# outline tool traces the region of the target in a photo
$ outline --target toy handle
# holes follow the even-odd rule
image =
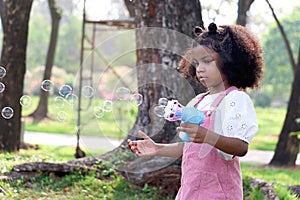
[[[182,110],[182,121],[186,123],[189,123],[199,125],[203,123],[205,119],[204,113],[201,111],[193,107],[184,107]],[[181,132],[180,131],[179,136],[183,141],[187,142],[191,142],[189,138],[187,133],[183,132]]]

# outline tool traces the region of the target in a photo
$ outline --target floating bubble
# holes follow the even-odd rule
[[[131,95],[131,99],[130,99],[132,104],[138,106],[140,106],[143,102],[143,96],[141,94],[137,93],[138,94],[133,94]]]
[[[165,112],[164,108],[165,110],[165,106],[159,105],[154,107],[154,112],[156,116],[160,117],[164,117]]]
[[[110,100],[105,100],[103,103],[103,111],[106,112],[112,112],[113,102]]]
[[[14,114],[14,110],[10,107],[4,107],[2,110],[1,114],[3,118],[7,119],[11,119],[12,118]]]
[[[2,66],[0,66],[0,78],[4,78],[6,75],[6,69]]]
[[[96,117],[97,118],[102,118],[104,116],[104,112],[105,112],[103,108],[99,106],[95,106],[97,107],[94,107],[94,114]]]
[[[20,99],[20,105],[24,107],[28,107],[32,105],[32,98],[31,97],[27,95],[23,95]]]
[[[67,116],[66,112],[62,111],[61,111],[57,113],[57,120],[61,122],[65,122],[67,120]]]
[[[4,92],[5,88],[5,84],[1,82],[0,83],[0,93]]]
[[[64,86],[61,86],[59,90],[59,94],[63,97],[65,97],[69,94],[71,94],[73,90],[71,86],[67,85],[62,85]]]
[[[56,108],[63,108],[65,105],[66,101],[63,97],[59,96],[57,96],[56,98],[55,96],[54,103]]]
[[[168,100],[167,98],[161,98],[158,100],[158,104],[163,106],[167,106]]]
[[[120,87],[118,88],[117,88],[116,92],[116,96],[117,96],[119,100],[129,100],[131,92],[130,89],[129,89],[125,87]]]
[[[51,91],[53,89],[54,83],[50,80],[44,80],[43,82],[42,80],[41,88],[42,90],[47,91]]]
[[[92,98],[94,95],[94,88],[90,86],[84,86],[82,89],[82,95],[87,98]]]
[[[65,96],[65,98],[68,102],[70,105],[75,105],[77,103],[78,99],[77,95],[76,95],[72,93],[68,94]]]

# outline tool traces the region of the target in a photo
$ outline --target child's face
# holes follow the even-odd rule
[[[227,88],[227,84],[226,79],[223,73],[221,73],[217,65],[218,61],[218,54],[210,49],[204,46],[198,46],[192,50],[192,55],[193,59],[192,62],[194,62],[194,66],[196,66],[196,76],[199,81],[209,89],[211,93],[215,93],[220,92]]]

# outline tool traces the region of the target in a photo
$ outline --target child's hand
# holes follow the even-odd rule
[[[142,140],[132,141],[128,139],[128,142],[127,140],[130,149],[133,153],[139,156],[152,156],[156,155],[157,146],[155,142],[143,132],[141,131],[139,131],[139,135],[145,140]]]
[[[197,143],[203,143],[207,132],[207,129],[201,126],[195,124],[185,123],[181,123],[179,128],[178,126],[177,129],[178,131],[187,133],[190,140],[191,141]]]

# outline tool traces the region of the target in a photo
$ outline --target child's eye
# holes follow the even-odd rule
[[[214,61],[213,59],[207,59],[203,60],[203,63],[208,64]]]

